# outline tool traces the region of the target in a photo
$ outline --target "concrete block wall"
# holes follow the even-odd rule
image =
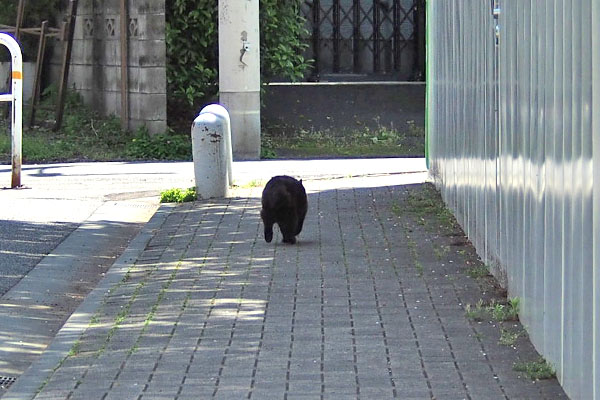
[[[80,0],[77,13],[69,78],[69,87],[79,92],[87,103],[104,115],[121,115],[121,52],[120,47],[121,29],[119,0]],[[166,89],[165,0],[129,0],[128,5],[128,78],[129,108],[129,129],[133,130],[140,126],[146,126],[151,133],[161,133],[167,129]],[[54,70],[58,70],[58,62],[61,48],[57,48],[54,58]]]

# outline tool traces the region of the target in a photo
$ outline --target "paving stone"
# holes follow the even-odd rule
[[[297,246],[282,245],[279,233],[271,244],[263,241],[259,198],[219,200],[172,208],[169,216],[132,269],[129,282],[119,285],[106,299],[98,320],[106,325],[90,326],[80,339],[88,357],[68,357],[55,372],[37,398],[44,399],[71,393],[69,386],[76,387],[71,398],[121,398],[161,399],[165,398],[272,399],[422,399],[434,397],[439,399],[556,398],[564,394],[555,380],[536,385],[518,377],[511,368],[519,352],[498,345],[499,329],[498,324],[476,323],[465,318],[464,305],[469,296],[478,299],[479,284],[457,270],[463,255],[447,253],[439,260],[432,249],[447,246],[448,237],[434,234],[407,216],[393,214],[391,205],[403,201],[405,187],[315,191],[309,195],[310,210]],[[96,357],[94,351],[104,346],[109,350]],[[412,249],[409,240],[420,242]],[[415,261],[423,267],[418,272]]]
[[[45,400],[49,400],[62,399],[66,398],[70,395],[71,391],[67,389],[48,389],[50,390],[45,390],[41,393],[36,396],[36,399]]]

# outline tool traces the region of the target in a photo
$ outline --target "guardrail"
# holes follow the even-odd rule
[[[6,46],[10,52],[12,69],[11,80],[11,93],[4,94],[0,94],[0,102],[11,102],[11,126],[12,148],[11,156],[12,164],[12,168],[11,189],[21,186],[22,147],[22,112],[23,70],[22,55],[20,47],[18,43],[11,35],[4,33],[0,33],[0,44]]]

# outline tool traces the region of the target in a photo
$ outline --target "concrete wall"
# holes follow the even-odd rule
[[[31,62],[23,62],[23,74],[25,78],[23,81],[23,102],[29,102],[33,94],[33,78],[30,77],[35,76],[35,63]],[[11,90],[10,86],[11,86],[10,74],[11,72],[11,62],[0,62],[0,93],[9,93]]]
[[[121,115],[121,91],[120,12],[120,0],[80,0],[77,15],[69,81],[69,87],[78,91],[89,104],[104,115]],[[129,40],[128,62],[129,96],[129,126],[131,130],[144,124],[152,134],[166,131],[166,57],[165,34],[165,0],[129,0],[128,32]],[[59,50],[54,57],[54,70],[57,69]]]
[[[425,84],[413,82],[331,82],[329,83],[312,83],[290,84],[273,83],[268,86],[263,101],[262,119],[268,127],[276,125],[289,128],[321,131],[330,130],[363,130],[365,126],[374,129],[380,127],[395,128],[402,132],[410,129],[408,121],[414,121],[416,126],[423,127],[425,118]]]
[[[600,399],[600,234],[600,60],[600,25],[594,23],[600,16],[600,3],[596,0],[531,0],[526,2],[499,0],[500,14],[493,17],[490,0],[428,1],[428,122],[430,170],[446,201],[492,271],[507,285],[509,296],[521,298],[520,319],[526,327],[535,346],[554,367],[567,394],[574,399]]]

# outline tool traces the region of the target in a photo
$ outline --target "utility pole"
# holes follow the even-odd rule
[[[219,75],[220,103],[228,110],[231,120],[231,128],[233,155],[235,160],[255,160],[260,158],[260,134],[261,130],[260,121],[260,48],[259,25],[259,0],[219,0]]]

